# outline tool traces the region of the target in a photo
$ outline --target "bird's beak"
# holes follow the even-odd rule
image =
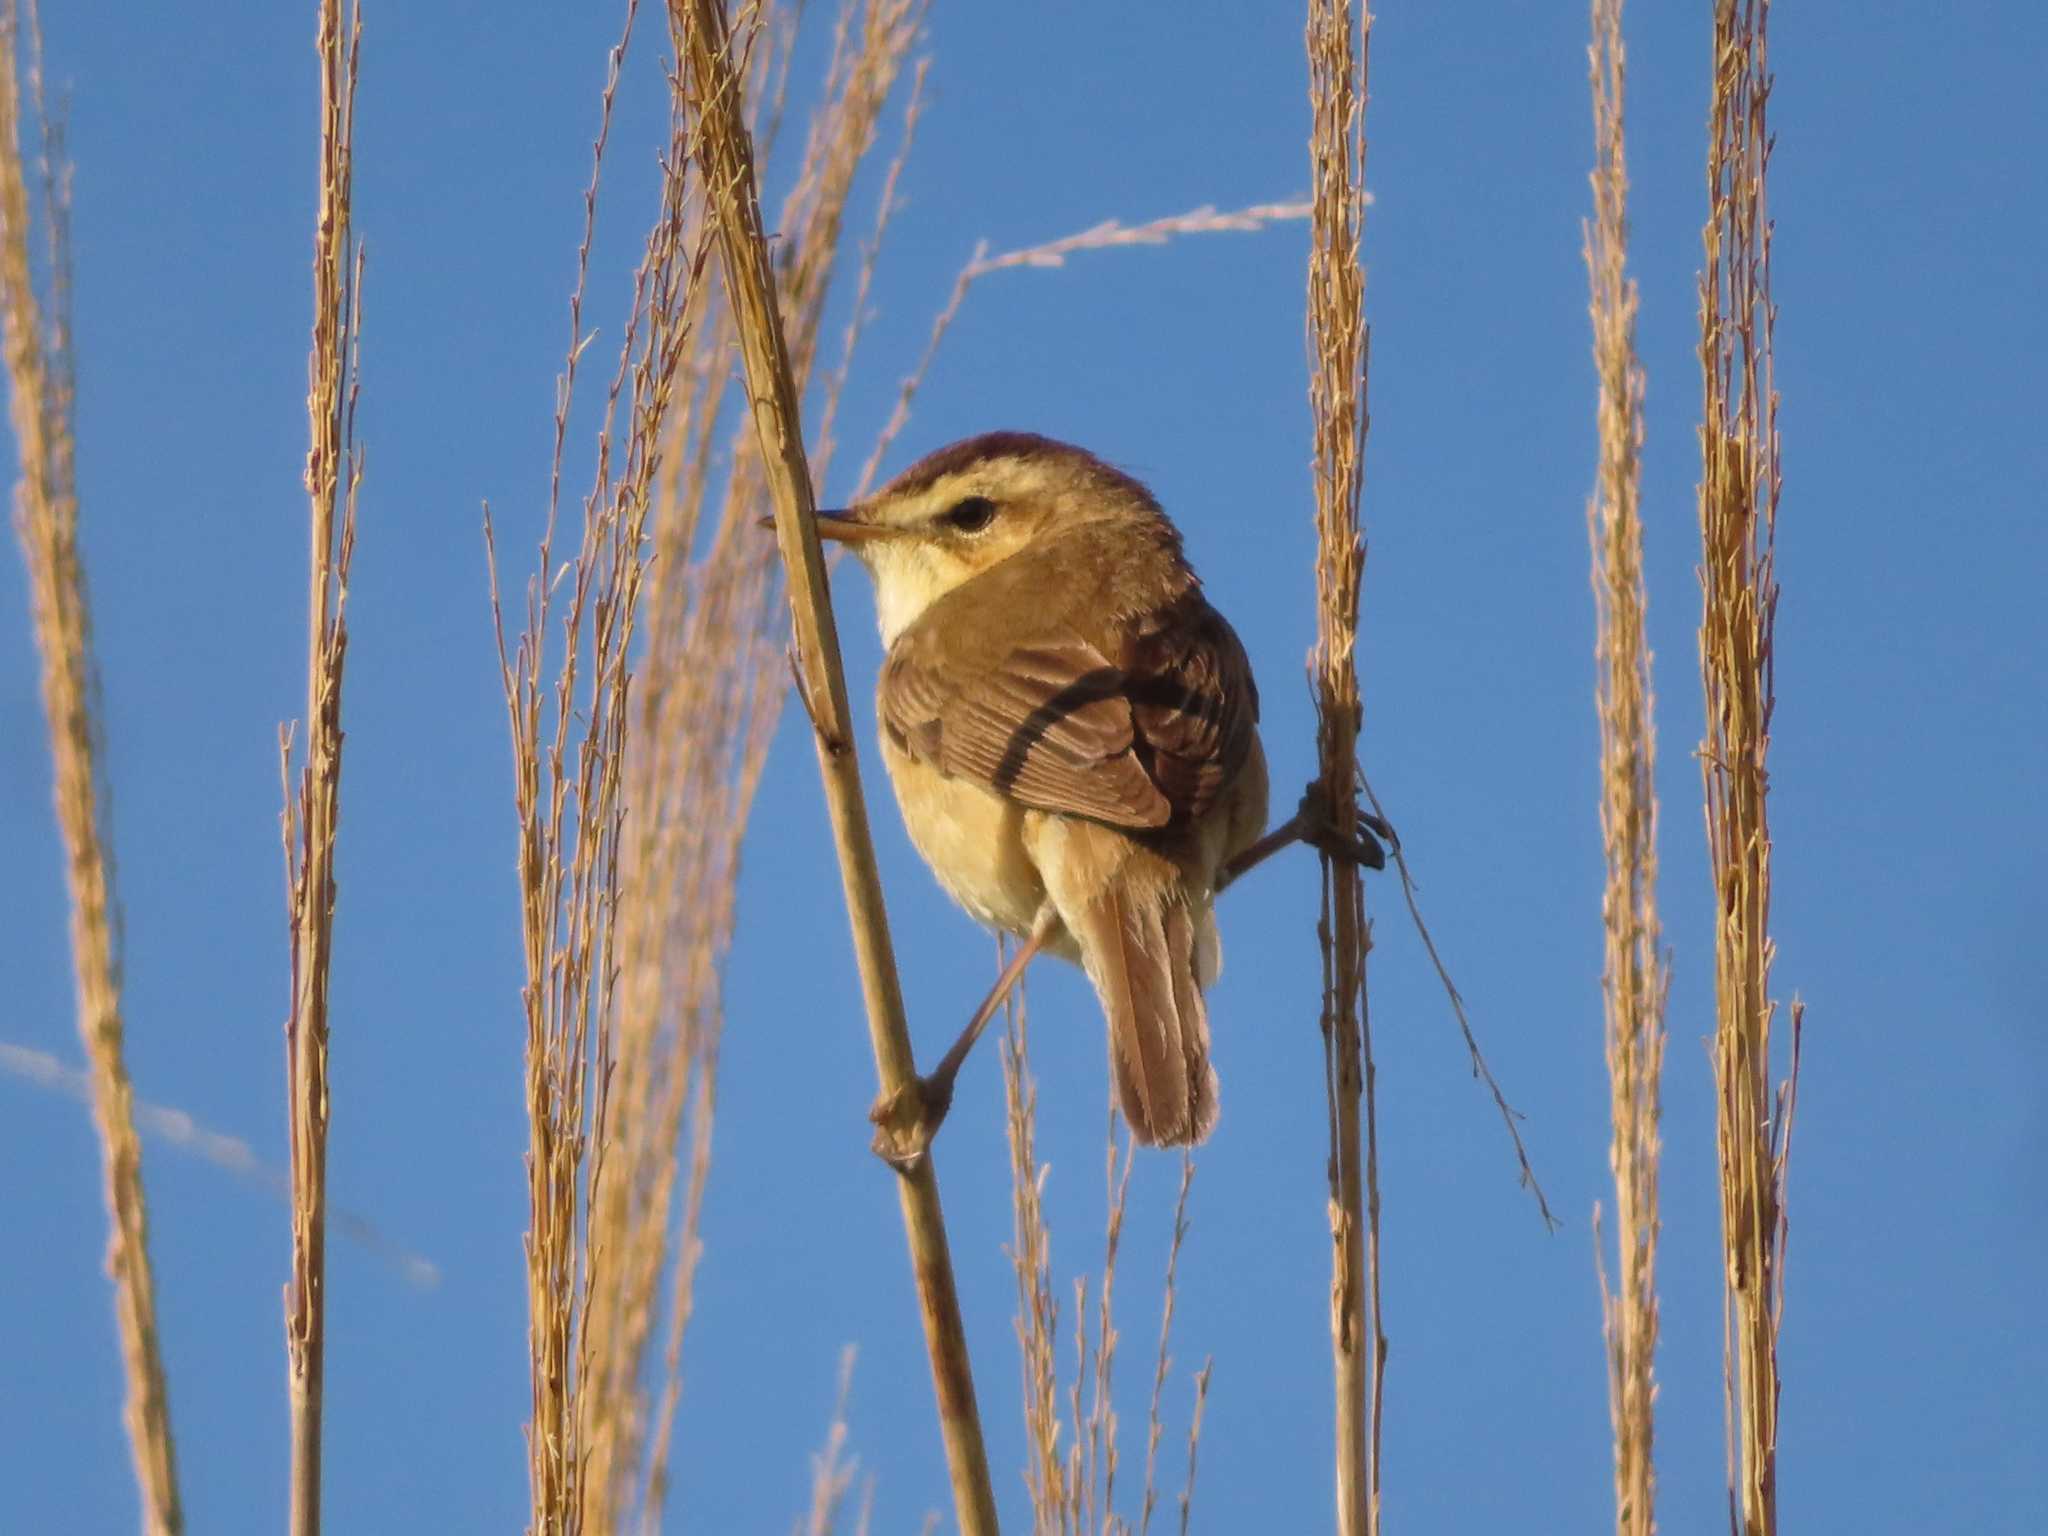
[[[857,544],[891,535],[898,531],[890,526],[862,521],[849,510],[821,510],[816,513],[815,526],[821,539],[850,544]],[[762,517],[758,524],[764,528],[774,528],[773,517]]]

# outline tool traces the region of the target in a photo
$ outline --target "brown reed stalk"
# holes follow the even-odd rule
[[[1355,25],[1349,0],[1310,0],[1308,11],[1313,202],[1308,298],[1317,536],[1318,641],[1309,667],[1317,705],[1320,790],[1340,836],[1350,838],[1356,827],[1356,749],[1362,718],[1355,654],[1358,609],[1365,554],[1359,516],[1368,410],[1369,333],[1363,316],[1364,274],[1361,260],[1370,16],[1362,7]],[[1352,1536],[1378,1531],[1381,1487],[1380,1430],[1386,1344],[1380,1302],[1379,1196],[1374,1081],[1364,967],[1371,940],[1358,868],[1324,854],[1322,868],[1323,1029],[1331,1136],[1328,1176],[1333,1268],[1331,1315],[1336,1405],[1336,1488],[1339,1531]]]
[[[1654,696],[1648,643],[1640,497],[1644,380],[1635,345],[1638,290],[1627,274],[1627,179],[1624,112],[1626,58],[1621,29],[1622,0],[1593,0],[1589,60],[1595,133],[1594,215],[1584,231],[1598,392],[1599,472],[1588,512],[1597,625],[1595,699],[1601,738],[1600,814],[1607,873],[1602,906],[1606,1053],[1610,1079],[1618,1286],[1608,1288],[1602,1235],[1597,1233],[1613,1436],[1617,1536],[1651,1536],[1655,1529],[1654,1426],[1660,1091],[1667,981],[1657,904]]]
[[[559,395],[548,520],[517,646],[507,644],[489,518],[485,522],[501,671],[513,739],[526,985],[530,1229],[527,1241],[532,1399],[528,1444],[534,1533],[576,1533],[585,1528],[590,1413],[583,1398],[601,1372],[591,1322],[591,1298],[606,1286],[617,1257],[584,1223],[605,1201],[610,1147],[609,1098],[617,1061],[623,858],[636,625],[649,562],[648,523],[666,445],[664,437],[698,305],[696,292],[709,249],[690,233],[690,127],[679,103],[671,113],[659,211],[647,238],[597,441],[597,464],[577,554],[557,572],[554,553],[562,447],[582,351],[582,298],[613,100],[636,9],[631,4],[602,100],[571,312],[571,336]],[[558,622],[562,640],[550,683],[547,636]]]
[[[688,348],[663,429],[669,446],[649,525],[655,551],[643,594],[644,647],[636,665],[635,721],[626,768],[631,820],[622,850],[619,1000],[606,1179],[590,1214],[591,1241],[614,1255],[591,1288],[586,1321],[592,1370],[583,1392],[586,1528],[619,1529],[636,1507],[643,1529],[657,1526],[668,1488],[667,1463],[699,1255],[698,1222],[709,1174],[723,1010],[723,963],[732,938],[740,849],[786,682],[774,546],[753,525],[764,492],[755,435],[741,422],[719,480],[711,435],[719,429],[734,333],[730,311],[708,283],[696,294]],[[855,171],[874,142],[880,109],[918,31],[922,0],[866,0],[844,6],[821,102],[813,115],[796,184],[780,213],[780,299],[800,391],[808,382]],[[779,12],[765,13],[749,60],[747,112],[756,115],[784,72],[789,33]],[[824,384],[824,410],[834,409],[853,350],[849,336],[840,369]],[[707,228],[701,186],[692,183],[688,213],[693,241]],[[666,1313],[660,1369],[648,1367]],[[821,442],[811,456],[820,474],[830,446]],[[863,252],[863,273],[873,270],[874,245]],[[680,1221],[670,1216],[681,1186]]]
[[[791,342],[781,325],[758,201],[752,144],[742,116],[739,63],[724,6],[717,0],[671,0],[672,32],[680,37],[702,132],[699,149],[748,382],[748,401],[774,511],[778,545],[790,580],[798,666],[812,715],[820,767],[835,836],[884,1102],[900,1102],[916,1089],[916,1073],[854,753],[844,677],[815,524],[815,497],[803,448]],[[917,1157],[897,1181],[932,1366],[958,1521],[964,1536],[981,1536],[997,1529],[993,1496],[932,1157]]]
[[[89,606],[78,543],[73,371],[69,317],[68,175],[57,130],[42,110],[40,40],[33,3],[28,8],[29,42],[24,62],[19,45],[21,16],[12,0],[0,9],[0,315],[20,473],[13,516],[28,572],[45,713],[52,752],[54,801],[65,852],[79,1030],[87,1061],[88,1096],[99,1141],[110,1232],[107,1255],[126,1387],[123,1411],[140,1492],[143,1529],[155,1536],[173,1536],[183,1529],[157,1320],[133,1092],[124,1059],[117,907],[100,755],[102,728]],[[34,217],[23,155],[27,111],[20,92],[25,61],[42,148],[41,187],[50,287],[47,307],[35,291],[30,241]]]
[[[362,252],[352,233],[352,126],[361,34],[360,6],[351,7],[345,28],[341,0],[320,0],[316,38],[321,84],[320,192],[314,244],[314,309],[307,402],[310,442],[304,478],[310,501],[308,688],[305,749],[295,793],[291,786],[291,730],[280,732],[280,765],[286,787],[283,819],[291,958],[291,1009],[286,1028],[287,1086],[293,1214],[292,1274],[285,1298],[291,1454],[289,1505],[293,1536],[314,1536],[320,1527],[324,1384],[325,1275],[329,1014],[342,739],[340,712],[346,645],[345,605],[363,460],[352,431],[358,392],[359,316]]]
[[[1724,1399],[1729,1422],[1730,1528],[1747,1536],[1770,1536],[1776,1529],[1776,1445],[1789,1142],[1798,1070],[1799,1009],[1794,1005],[1789,1074],[1782,1088],[1772,1089],[1769,905],[1771,841],[1767,815],[1769,733],[1774,706],[1775,520],[1781,485],[1772,348],[1776,309],[1771,293],[1767,176],[1772,144],[1766,109],[1773,85],[1767,58],[1768,0],[1718,0],[1715,11],[1704,272],[1700,284],[1704,399],[1700,499],[1703,605],[1701,650],[1707,733],[1702,752],[1706,816],[1716,903],[1716,1030],[1714,1048],[1724,1264]]]

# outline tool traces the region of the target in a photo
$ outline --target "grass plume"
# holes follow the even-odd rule
[[[26,11],[28,48],[22,56],[22,14],[10,0],[0,11],[0,325],[4,330],[10,411],[20,467],[13,518],[26,563],[52,761],[55,808],[64,850],[78,1016],[110,1225],[108,1259],[125,1382],[124,1418],[140,1493],[143,1529],[153,1536],[175,1536],[183,1527],[158,1326],[133,1089],[124,1058],[117,904],[101,752],[103,738],[91,619],[78,540],[73,364],[69,307],[68,174],[58,133],[42,107],[40,34],[33,2]],[[37,295],[31,241],[34,215],[23,142],[32,124],[42,148],[39,187],[49,278],[47,304]],[[33,112],[21,93],[25,71]]]
[[[1768,0],[1719,0],[1715,8],[1704,271],[1700,283],[1703,409],[1701,507],[1703,613],[1700,642],[1707,732],[1701,755],[1716,911],[1716,1027],[1714,1045],[1724,1265],[1725,1391],[1729,1430],[1730,1522],[1740,1536],[1771,1536],[1776,1529],[1778,1335],[1783,1305],[1786,1174],[1798,1072],[1799,1008],[1793,1007],[1789,1077],[1773,1090],[1768,789],[1768,749],[1774,703],[1775,523],[1781,483],[1773,345],[1775,323],[1767,181],[1773,141],[1766,114],[1772,86],[1767,53]]]
[[[364,264],[352,230],[352,131],[361,35],[360,7],[345,14],[339,0],[320,0],[316,41],[320,62],[321,160],[314,263],[314,310],[307,403],[310,443],[303,480],[310,499],[308,686],[304,752],[295,793],[291,786],[291,732],[280,732],[280,756],[287,792],[283,818],[291,960],[291,1008],[286,1030],[287,1086],[292,1196],[292,1276],[285,1300],[291,1437],[290,1522],[294,1536],[313,1536],[320,1528],[325,1359],[329,1012],[342,751],[341,700],[347,639],[345,607],[363,459],[352,430],[358,395],[359,298]]]
[[[1357,745],[1362,719],[1355,651],[1365,548],[1359,516],[1368,416],[1369,333],[1363,315],[1364,126],[1371,18],[1362,8],[1355,25],[1350,0],[1309,0],[1307,31],[1311,105],[1312,231],[1307,290],[1316,506],[1318,639],[1309,665],[1317,712],[1320,786],[1341,838],[1356,828]],[[1322,855],[1322,1022],[1331,1141],[1328,1171],[1332,1256],[1331,1328],[1335,1385],[1337,1526],[1343,1536],[1366,1536],[1379,1530],[1382,1405],[1386,1346],[1380,1299],[1379,1199],[1374,1079],[1365,977],[1371,938],[1358,866]]]
[[[732,423],[726,395],[735,321],[716,283],[696,289],[685,350],[662,431],[667,444],[648,525],[654,553],[645,577],[625,790],[631,812],[620,854],[619,989],[606,1177],[590,1210],[591,1242],[613,1256],[594,1276],[587,1307],[590,1372],[584,1391],[584,1521],[591,1531],[658,1522],[668,1488],[668,1458],[681,1386],[684,1338],[693,1314],[701,1213],[709,1176],[723,1017],[723,966],[733,935],[740,849],[787,682],[775,548],[753,525],[766,490],[752,424],[737,421],[721,475],[714,439]],[[781,210],[777,296],[784,325],[800,343],[792,362],[799,391],[809,383],[855,172],[874,144],[881,108],[914,40],[922,7],[894,1],[843,7],[819,105],[811,119],[794,185]],[[775,82],[785,80],[791,18],[773,10],[763,16],[744,74],[748,119],[779,116]],[[708,229],[701,182],[691,182],[687,215],[692,243]],[[849,336],[839,370],[824,384],[824,411],[834,408],[853,352]],[[819,473],[827,449],[811,453]]]
[[[915,1091],[915,1068],[852,740],[847,692],[815,524],[815,496],[803,442],[793,358],[803,338],[785,334],[759,206],[753,144],[739,100],[744,44],[733,32],[721,0],[671,0],[671,28],[686,56],[692,97],[702,115],[699,151],[748,384],[748,399],[785,569],[789,572],[798,668],[812,715],[820,769],[838,851],[877,1067],[885,1103]],[[918,1157],[897,1182],[932,1368],[958,1523],[964,1536],[982,1536],[997,1529],[993,1495],[932,1157]]]
[[[1598,393],[1599,471],[1589,515],[1597,628],[1595,695],[1601,742],[1600,816],[1606,867],[1603,901],[1605,1039],[1610,1086],[1618,1283],[1607,1286],[1603,1234],[1595,1233],[1602,1266],[1602,1298],[1613,1436],[1617,1536],[1651,1536],[1655,1529],[1654,1428],[1660,1092],[1667,976],[1657,909],[1654,697],[1647,635],[1640,492],[1644,379],[1634,343],[1638,293],[1627,273],[1627,175],[1624,132],[1625,74],[1621,0],[1594,0],[1589,55],[1595,133],[1594,212],[1585,236]]]
[[[582,307],[601,173],[621,64],[629,47],[637,8],[630,4],[601,101],[564,370],[558,393],[548,515],[519,637],[508,644],[488,513],[485,523],[501,673],[512,733],[525,984],[529,1207],[527,1249],[532,1417],[527,1432],[534,1536],[570,1536],[585,1529],[592,1383],[602,1379],[590,1309],[620,1258],[585,1222],[605,1200],[610,1142],[608,1100],[616,1069],[622,865],[636,628],[649,562],[648,524],[666,446],[664,433],[692,331],[706,249],[689,220],[690,118],[678,94],[672,98],[658,209],[637,269],[618,359],[607,391],[578,549],[559,569],[554,555],[563,447],[585,336]],[[559,626],[559,654],[550,660],[547,637]]]

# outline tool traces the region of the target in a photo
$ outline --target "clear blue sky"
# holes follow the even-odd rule
[[[1777,989],[1810,1009],[1794,1173],[1781,1452],[1786,1526],[1801,1531],[2039,1530],[2048,1521],[2048,971],[2042,845],[2044,20],[2037,5],[1784,7],[1773,25],[1777,295],[1784,394],[1779,703],[1774,751]],[[1591,1210],[1607,1194],[1586,502],[1594,435],[1580,225],[1590,156],[1583,7],[1569,3],[1387,5],[1373,35],[1368,308],[1374,326],[1365,589],[1366,762],[1413,856],[1427,912],[1515,1103],[1564,1230],[1543,1233],[1392,886],[1376,886],[1388,1330],[1387,1513],[1393,1531],[1597,1529],[1611,1517]],[[620,7],[379,0],[368,7],[358,141],[358,221],[371,249],[362,429],[370,451],[351,613],[334,1050],[333,1191],[444,1274],[437,1291],[345,1243],[332,1248],[327,1478],[331,1529],[507,1531],[525,1492],[524,1180],[508,753],[483,581],[479,501],[515,552],[538,530],[550,413],[603,52]],[[304,501],[299,488],[315,125],[310,3],[48,7],[50,75],[69,85],[76,162],[80,479],[115,784],[131,1062],[139,1091],[283,1158],[280,1021],[286,1004],[275,729],[303,700]],[[863,1151],[872,1078],[811,751],[785,728],[746,863],[674,1529],[786,1530],[803,1498],[838,1359],[857,1346],[852,1447],[876,1476],[879,1532],[946,1503],[936,1431],[890,1176]],[[1312,634],[1301,226],[1079,258],[1066,271],[1006,273],[976,288],[890,466],[990,427],[1032,428],[1083,441],[1154,486],[1258,666],[1276,785],[1286,795],[1312,758],[1302,660]],[[930,103],[842,424],[860,444],[883,418],[936,307],[977,238],[1000,248],[1128,219],[1298,195],[1306,186],[1300,14],[1293,6],[936,6]],[[1188,1371],[1215,1356],[1196,1526],[1213,1532],[1327,1530],[1330,1514],[1324,1155],[1310,861],[1263,870],[1223,913],[1228,968],[1213,998],[1224,1119],[1202,1158],[1183,1264],[1170,1448],[1185,1418]],[[1662,748],[1664,911],[1672,952],[1659,1420],[1663,1528],[1723,1528],[1708,896],[1694,751],[1696,283],[1707,7],[1631,7],[1634,265],[1650,381],[1645,491]],[[2,1077],[0,1486],[21,1532],[133,1529],[94,1142],[75,1102]],[[152,1231],[184,1491],[194,1530],[277,1529],[286,1479],[280,1296],[288,1227],[282,1205],[161,1142],[146,1154]],[[18,560],[0,559],[0,1038],[77,1060],[58,847]],[[968,1072],[941,1150],[942,1178],[1000,1491],[1022,1529],[1010,1218],[993,1052]],[[1104,1087],[1100,1017],[1076,974],[1043,966],[1033,985],[1058,1283],[1098,1266]],[[991,946],[937,894],[885,804],[875,816],[915,1030],[929,1053],[985,983]],[[1144,1159],[1122,1274],[1126,1458],[1137,1454],[1175,1166]],[[655,56],[636,60],[593,314],[615,337],[625,258],[646,220]],[[839,584],[855,695],[866,701],[878,655],[865,581]]]

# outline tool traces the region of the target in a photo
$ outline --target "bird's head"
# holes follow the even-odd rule
[[[819,536],[848,545],[874,577],[883,642],[888,645],[935,600],[990,568],[1088,522],[1118,521],[1155,526],[1174,539],[1157,502],[1139,482],[1078,447],[1028,433],[995,432],[957,442],[926,456],[861,503],[843,511],[818,513]]]

